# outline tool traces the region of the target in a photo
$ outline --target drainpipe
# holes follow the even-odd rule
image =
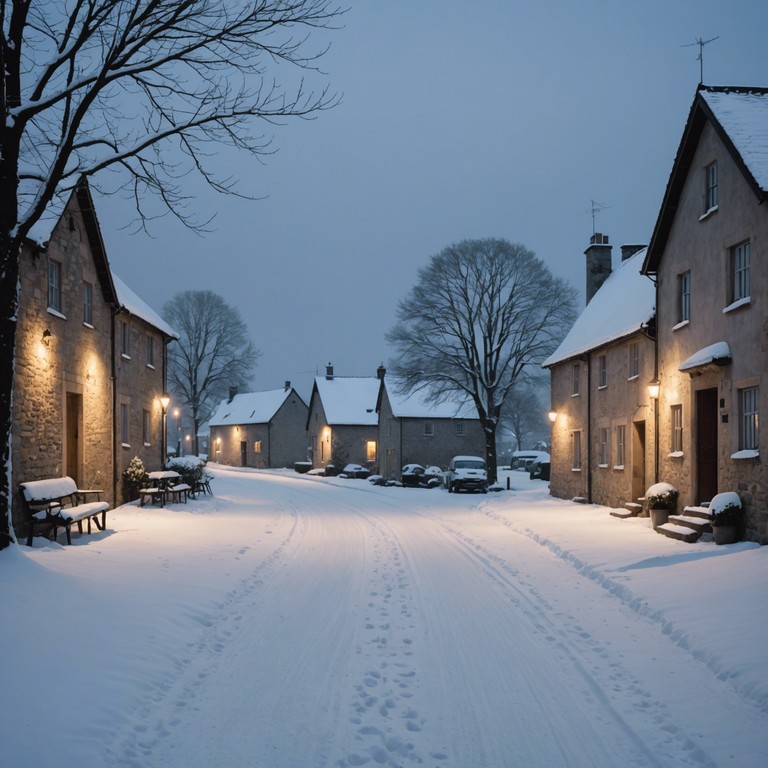
[[[116,313],[113,312],[111,316],[111,332],[110,337],[111,351],[111,376],[112,402],[112,432],[111,436],[112,448],[112,495],[113,505],[117,507],[117,487],[118,459],[116,439],[117,433],[117,386],[116,363]]]
[[[587,369],[587,432],[586,449],[587,471],[587,499],[588,503],[592,504],[592,411],[592,388],[591,365],[591,355],[587,354],[585,358]]]

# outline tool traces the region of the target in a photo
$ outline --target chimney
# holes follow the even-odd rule
[[[623,262],[630,258],[634,255],[641,250],[647,246],[644,244],[625,244],[621,246],[621,261]]]
[[[596,233],[591,236],[589,247],[585,250],[586,262],[586,299],[587,305],[594,295],[611,273],[611,256],[612,248],[609,244],[609,237],[600,233]]]
[[[329,362],[327,366],[326,367],[326,379],[329,380],[333,380],[334,376],[334,372],[333,365]]]
[[[237,387],[233,386],[230,386],[229,391],[229,396],[228,403],[231,403],[234,398],[237,394]]]
[[[291,384],[290,380],[285,380],[284,387],[285,391],[287,391],[291,389]]]
[[[386,372],[386,368],[384,367],[382,362],[378,368],[377,369],[377,377],[379,380],[383,380],[385,376]]]

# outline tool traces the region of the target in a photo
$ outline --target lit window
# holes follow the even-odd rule
[[[678,276],[678,306],[677,321],[678,323],[690,320],[691,279],[691,273],[688,271]]]
[[[716,161],[705,167],[705,212],[712,210],[718,206],[718,167]]]
[[[750,297],[750,242],[748,241],[731,249],[730,257],[731,271],[731,302]]]
[[[429,421],[425,421],[423,431],[424,436],[428,436],[429,437],[434,436],[434,424]]]
[[[93,292],[91,283],[83,282],[83,322],[88,325],[93,325],[93,308],[92,300]]]
[[[58,312],[62,312],[62,298],[61,275],[61,263],[49,258],[48,265],[48,307]]]
[[[639,376],[639,344],[635,342],[629,345],[629,378],[631,379]]]
[[[254,448],[253,446],[254,453],[258,454],[262,452],[262,442],[261,440],[257,440],[255,441],[254,442]]]
[[[759,450],[759,418],[758,397],[759,391],[758,387],[751,387],[739,390],[740,408],[740,449],[745,450]]]
[[[598,385],[601,389],[607,387],[607,359],[606,355],[600,355],[598,358]]]
[[[366,456],[368,462],[375,462],[377,453],[376,442],[375,440],[368,440],[366,447]]]
[[[581,450],[581,431],[572,432],[572,470],[580,470],[582,465]]]
[[[625,459],[625,425],[618,425],[616,428],[616,467],[623,467]]]
[[[671,451],[677,453],[683,451],[683,434],[682,411],[682,405],[673,405],[671,408]]]
[[[608,436],[609,432],[608,428],[600,428],[600,465],[607,466],[609,462],[609,443]]]
[[[580,363],[574,363],[572,367],[572,396],[575,396],[579,395],[580,389]]]

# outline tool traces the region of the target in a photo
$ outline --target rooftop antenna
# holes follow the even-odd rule
[[[691,47],[697,45],[699,46],[699,54],[697,59],[700,63],[700,80],[699,85],[703,85],[703,52],[704,46],[720,38],[716,36],[708,40],[704,40],[700,37],[696,39],[694,43],[684,45],[680,47]]]
[[[600,203],[591,198],[591,212],[593,228],[593,235],[597,234],[596,233],[596,215],[605,209],[611,207],[606,204]]]

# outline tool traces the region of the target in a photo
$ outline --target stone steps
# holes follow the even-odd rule
[[[706,505],[693,505],[684,507],[683,515],[671,515],[668,522],[656,528],[657,533],[689,543],[696,543],[702,534],[711,532],[711,513]]]
[[[701,532],[686,526],[669,522],[658,526],[655,530],[660,534],[688,543],[695,543],[701,537]]]

